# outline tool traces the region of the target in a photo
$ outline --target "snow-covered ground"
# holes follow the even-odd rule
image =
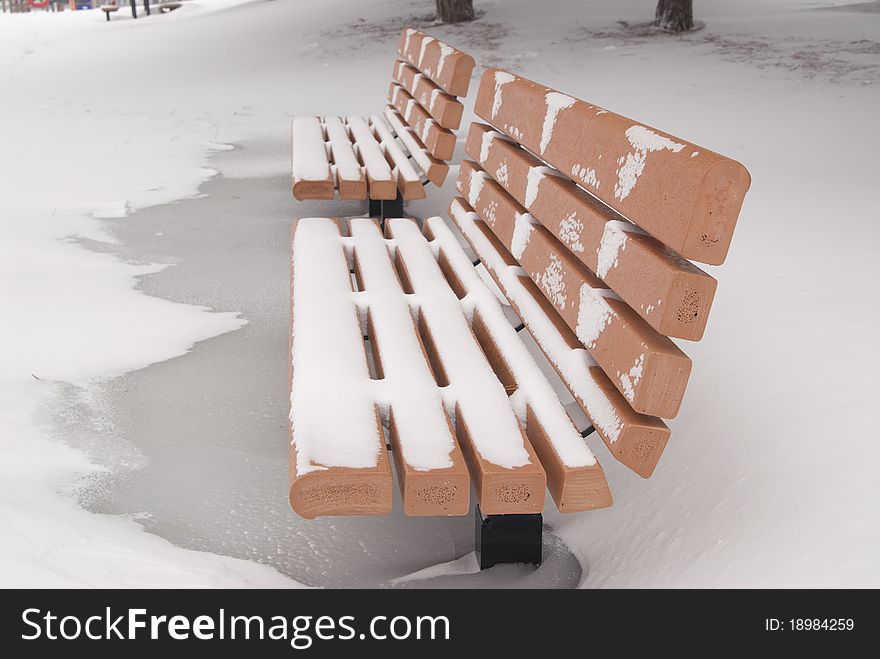
[[[499,65],[742,160],[754,177],[726,266],[711,269],[721,282],[705,339],[683,346],[696,364],[681,415],[671,423],[673,439],[653,478],[646,482],[617,467],[601,446],[592,446],[606,469],[616,502],[612,509],[563,517],[548,507],[548,519],[583,564],[583,586],[880,586],[880,491],[872,470],[880,456],[870,404],[877,399],[879,309],[871,302],[880,269],[873,247],[879,237],[876,153],[880,145],[880,15],[877,3],[697,0],[696,15],[706,28],[682,37],[656,35],[640,26],[652,15],[651,1],[475,1],[484,14],[475,24],[427,28],[474,55],[480,65]],[[424,0],[309,2],[286,1],[194,0],[175,13],[134,21],[122,11],[108,24],[98,12],[0,16],[0,472],[0,585],[298,585],[271,568],[215,554],[185,550],[142,530],[135,520],[84,512],[70,494],[82,477],[110,467],[60,440],[45,409],[66,382],[80,387],[183,354],[196,343],[238,329],[248,320],[231,309],[220,312],[146,296],[135,289],[135,277],[159,268],[130,265],[82,242],[110,240],[100,218],[137,216],[136,210],[196,195],[200,184],[213,175],[208,158],[230,142],[288,139],[290,118],[297,113],[363,113],[381,108],[399,27],[424,26],[434,3]],[[257,155],[224,176],[271,176],[285,173],[290,160]],[[452,186],[411,207],[419,215],[443,212]],[[441,567],[426,574],[462,572]]]

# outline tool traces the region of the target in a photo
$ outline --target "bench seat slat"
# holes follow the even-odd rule
[[[452,427],[413,319],[409,303],[399,281],[384,238],[378,226],[373,220],[362,218],[350,220],[356,274],[368,313],[369,336],[379,377],[376,394],[387,408],[392,447],[404,496],[404,511],[411,515],[467,515],[469,504],[469,478],[463,457],[455,441]]]
[[[511,196],[568,247],[571,253],[604,281],[646,321],[661,334],[691,340],[699,340],[704,332],[717,285],[714,278],[669,250],[655,239],[645,234],[562,176],[556,175],[539,160],[486,125],[473,123],[468,134],[466,150]]]
[[[306,518],[322,515],[355,515],[382,514],[390,512],[392,479],[378,412],[369,388],[372,383],[363,346],[359,319],[351,289],[349,269],[337,223],[329,218],[303,218],[295,226],[292,242],[291,320],[292,342],[290,367],[291,401],[290,499],[293,509]]]
[[[645,414],[671,419],[678,413],[691,369],[691,361],[670,339],[653,329],[554,238],[546,228],[530,219],[524,209],[472,162],[464,161],[457,183],[459,191],[470,196],[468,201],[520,264],[635,410]]]
[[[398,270],[407,289],[412,290],[418,305],[418,320],[429,356],[442,385],[448,388],[447,406],[454,402],[454,422],[463,453],[470,469],[483,514],[536,513],[543,509],[546,480],[545,473],[512,408],[506,392],[487,360],[468,323],[459,300],[445,279],[428,243],[415,222],[407,219],[390,219],[386,221],[388,234],[397,247]]]
[[[346,122],[357,151],[364,166],[369,187],[369,195],[371,199],[391,200],[397,198],[397,185],[385,156],[370,129],[366,119],[359,116],[347,116]]]
[[[509,252],[463,198],[455,198],[449,207],[449,214],[551,363],[615,458],[644,478],[651,475],[669,439],[670,429],[661,419],[635,412],[567,326]]]
[[[475,102],[475,113],[511,137],[544,160],[580,183],[591,193],[684,257],[716,265],[724,263],[739,212],[750,183],[749,173],[740,163],[687,141],[499,69],[488,69],[484,74]]]
[[[293,148],[292,159],[293,193],[297,199],[333,199],[335,187],[325,144],[323,128],[319,118],[311,116],[296,116],[292,123],[292,142]]]
[[[603,470],[567,414],[556,393],[505,314],[496,295],[481,278],[450,228],[441,217],[432,217],[425,220],[425,235],[434,242],[447,280],[464,295],[473,308],[471,326],[503,383],[508,387],[512,402],[547,475],[548,487],[560,512],[574,512],[611,506],[612,498]]]
[[[393,163],[392,173],[397,177],[398,188],[404,200],[422,199],[427,196],[421,181],[421,175],[413,166],[407,154],[398,144],[392,131],[386,122],[376,115],[369,118],[370,125],[375,132],[386,158]]]
[[[367,181],[354,151],[350,137],[341,118],[337,117],[324,117],[324,124],[335,169],[338,193],[341,199],[365,199],[367,195]]]
[[[444,92],[441,88],[411,65],[401,60],[396,60],[393,69],[392,76],[393,80],[410,93],[417,101],[438,123],[442,127],[452,130],[457,130],[460,126],[464,110],[464,105],[453,96]],[[393,81],[389,91],[389,101],[395,85]]]

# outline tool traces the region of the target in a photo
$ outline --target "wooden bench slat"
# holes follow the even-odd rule
[[[333,116],[327,116],[323,122],[327,135],[336,176],[336,185],[341,199],[365,199],[367,195],[367,181],[356,155],[349,135],[341,118]]]
[[[398,270],[407,290],[412,290],[418,305],[418,317],[429,358],[448,389],[447,405],[454,401],[454,423],[483,514],[536,513],[543,509],[546,484],[545,473],[512,408],[506,392],[490,366],[466,319],[460,302],[449,286],[427,241],[414,221],[406,219],[388,219],[385,228],[397,247]]]
[[[388,121],[396,134],[406,148],[413,159],[423,171],[428,180],[437,186],[442,186],[449,171],[448,164],[432,156],[397,111],[392,106],[387,106],[384,110],[384,116]]]
[[[445,91],[455,96],[466,96],[475,64],[474,58],[436,39],[410,28],[405,28],[401,33],[398,49],[399,55],[421,71]]]
[[[714,278],[664,247],[659,241],[643,233],[562,176],[556,175],[539,160],[488,126],[472,123],[467,137],[466,150],[517,202],[546,227],[580,260],[612,288],[637,313],[661,334],[698,341],[704,332],[717,284]]]
[[[349,269],[337,223],[329,218],[305,218],[296,222],[292,238],[291,313],[292,343],[290,369],[291,398],[290,503],[300,516],[385,514],[392,509],[392,478],[379,416],[373,398],[367,394],[372,383],[362,341],[362,332],[351,288]]]
[[[350,223],[354,254],[355,271],[369,315],[369,335],[381,381],[378,393],[388,408],[391,442],[403,495],[405,513],[409,515],[465,515],[469,508],[469,480],[464,458],[454,439],[454,432],[413,319],[408,301],[399,281],[384,238],[376,222],[365,218],[354,218]]]
[[[483,281],[446,222],[440,216],[425,220],[425,235],[439,248],[438,261],[448,282],[466,298],[473,309],[471,327],[498,376],[508,389],[514,407],[547,475],[547,485],[560,512],[574,512],[611,506],[612,498],[603,470],[569,417],[552,386],[507,318],[496,295]]]
[[[442,127],[452,130],[457,130],[460,126],[464,110],[464,105],[453,96],[446,93],[438,86],[416,68],[402,60],[396,60],[393,67],[392,79],[409,92],[417,101],[438,123]],[[393,92],[394,82],[389,90],[389,100]]]
[[[411,128],[431,155],[439,160],[447,161],[453,157],[456,141],[455,135],[447,129],[441,127],[430,115],[403,87],[392,83],[389,95],[390,102]]]
[[[292,157],[293,195],[298,199],[333,199],[335,188],[324,139],[323,129],[319,118],[311,116],[296,116],[292,123]]]
[[[469,205],[475,210],[543,292],[548,300],[635,410],[640,413],[672,419],[679,410],[691,369],[691,360],[668,338],[652,328],[553,237],[547,229],[533,220],[518,203],[473,162],[463,161],[457,183],[460,192],[468,196]]]
[[[488,69],[483,76],[475,103],[475,113],[581,184],[591,193],[684,257],[716,265],[725,260],[741,205],[750,184],[750,175],[740,163],[689,142],[499,69]]]
[[[404,150],[400,147],[387,123],[379,117],[374,115],[370,119],[370,125],[375,132],[385,156],[393,165],[392,174],[396,175],[398,188],[403,199],[407,200],[420,199],[427,197],[419,174],[413,166]]]
[[[354,144],[366,171],[366,175],[369,186],[369,195],[371,199],[391,200],[397,198],[397,183],[392,174],[391,169],[378,143],[373,135],[365,118],[357,116],[347,116],[346,121]]]
[[[459,197],[450,204],[449,214],[496,283],[583,410],[614,457],[645,479],[651,475],[669,439],[670,429],[661,419],[635,412],[582,345],[521,267],[464,199]]]

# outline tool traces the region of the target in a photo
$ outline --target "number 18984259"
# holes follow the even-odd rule
[[[854,629],[854,619],[850,618],[791,618],[787,620],[782,620],[774,618],[769,618],[765,620],[765,630],[770,631],[851,631]]]

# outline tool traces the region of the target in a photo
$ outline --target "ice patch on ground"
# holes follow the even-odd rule
[[[392,584],[397,584],[446,576],[475,574],[480,572],[480,566],[475,552],[472,552],[457,559],[422,569],[413,573],[390,580]]]

